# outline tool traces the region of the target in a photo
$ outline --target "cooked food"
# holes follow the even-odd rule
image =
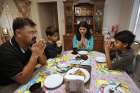
[[[86,60],[88,59],[88,56],[86,55],[81,55],[81,59]]]
[[[87,60],[88,58],[88,56],[86,55],[79,55],[81,56],[77,56],[76,59],[77,60],[82,60],[80,59]]]
[[[72,75],[75,75],[84,76],[85,79],[85,75],[79,68],[76,72],[75,70],[75,73]]]

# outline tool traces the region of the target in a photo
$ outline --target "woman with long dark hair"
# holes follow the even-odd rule
[[[81,49],[84,50],[82,49],[90,51],[93,50],[93,43],[94,45],[93,41],[93,37],[90,31],[89,30],[89,26],[86,21],[81,21],[83,22],[80,22],[77,28],[77,30],[74,36],[73,41],[73,48],[80,49]]]

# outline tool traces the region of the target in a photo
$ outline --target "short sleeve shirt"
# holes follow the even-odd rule
[[[5,43],[0,46],[0,74],[1,72],[0,81],[0,85],[6,85],[16,82],[13,78],[14,77],[23,70],[24,66],[26,65],[29,60],[31,55],[31,51],[29,50],[28,50],[23,53],[19,47],[14,37],[11,40]]]

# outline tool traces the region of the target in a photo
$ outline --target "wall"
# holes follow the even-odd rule
[[[119,24],[119,28],[120,30],[129,29],[129,25],[130,23],[131,17],[133,6],[133,4],[134,0],[121,0],[121,6],[120,11]]]
[[[129,29],[130,20],[132,9],[133,4],[133,0],[107,0],[105,1],[104,14],[103,28],[103,32],[110,31],[111,31],[112,24],[113,25],[117,25],[115,24],[119,25],[119,30],[128,29]]]
[[[45,32],[46,27],[50,26],[51,25],[55,26],[53,27],[58,27],[58,20],[57,7],[57,3],[55,2],[51,3],[39,3],[38,7],[39,9],[39,17],[41,25],[41,29],[43,38],[45,38],[46,37]]]
[[[43,35],[42,30],[43,28],[41,24],[39,10],[39,5],[37,4],[41,3],[52,2],[57,2],[57,6],[58,16],[58,24],[60,36],[60,40],[63,41],[63,36],[65,32],[65,21],[64,12],[64,8],[63,1],[66,1],[64,0],[31,0],[32,2],[31,14],[31,18],[38,24],[37,26],[39,38],[42,38],[42,33]],[[34,16],[35,15],[37,16]]]

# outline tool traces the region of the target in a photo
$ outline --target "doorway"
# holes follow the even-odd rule
[[[45,37],[46,39],[45,29],[50,26],[52,26],[59,29],[58,26],[59,28],[58,23],[58,15],[57,6],[57,2],[47,2],[43,3],[40,3],[38,4],[39,14],[40,25],[41,29],[41,33],[44,39]]]

